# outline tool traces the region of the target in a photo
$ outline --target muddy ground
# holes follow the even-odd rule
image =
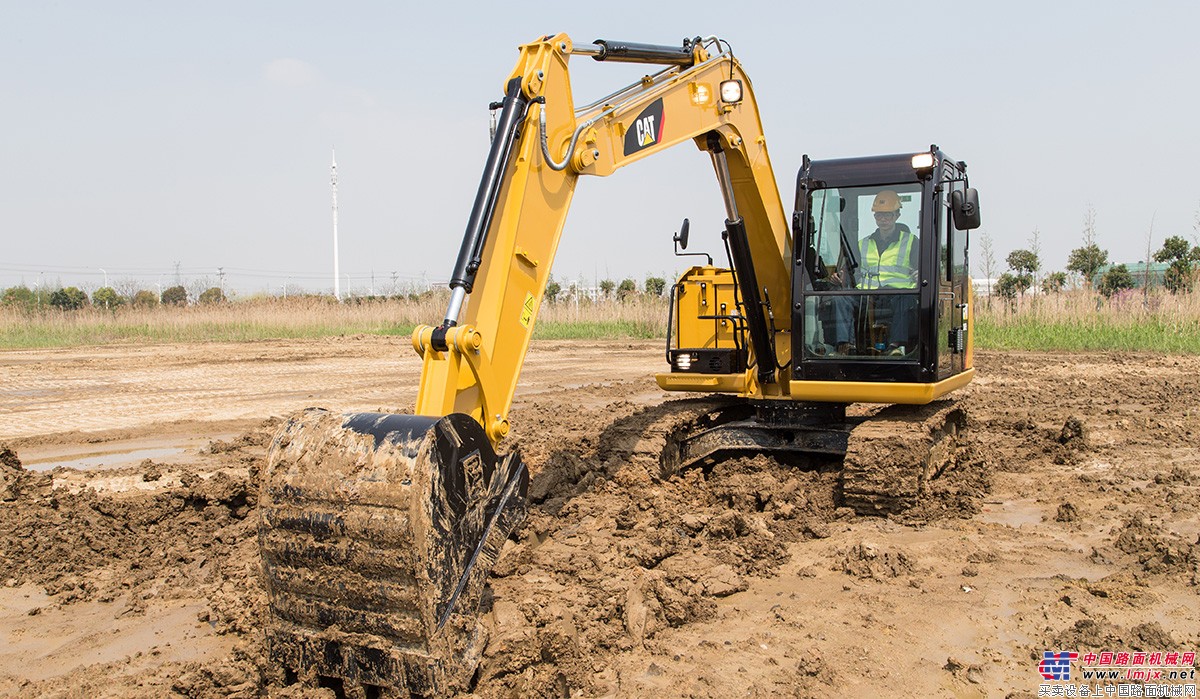
[[[1146,354],[981,353],[978,379],[959,395],[970,415],[971,472],[945,478],[914,515],[890,519],[856,517],[836,500],[836,472],[823,464],[787,468],[759,456],[665,479],[621,446],[666,398],[651,378],[663,362],[660,344],[553,342],[532,347],[512,417],[513,434],[533,472],[531,518],[507,547],[489,587],[490,641],[474,692],[480,696],[773,696],[777,695],[1036,696],[1043,650],[1195,651],[1200,637],[1200,358]],[[414,401],[419,365],[406,338],[358,338],[0,353],[0,505],[0,696],[244,696],[318,694],[272,687],[260,634],[263,612],[255,540],[256,478],[279,417],[313,404],[336,410],[398,410]]]

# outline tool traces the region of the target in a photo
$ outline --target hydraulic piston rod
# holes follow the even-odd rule
[[[695,64],[693,49],[696,42],[686,39],[681,47],[677,47],[597,39],[592,46],[575,46],[572,52],[591,56],[595,61],[604,61],[683,66],[687,67]]]
[[[716,135],[709,133],[708,146],[714,165],[728,214],[725,235],[729,243],[734,271],[742,298],[751,342],[756,357],[758,381],[764,384],[774,383],[777,364],[762,306],[761,298],[745,225],[739,212],[734,194],[725,153]]]
[[[520,78],[513,78],[508,84],[502,110],[467,226],[454,270],[449,283],[452,293],[442,328],[453,327],[456,323],[465,297],[472,289],[489,227],[495,212],[496,202],[504,174],[514,146],[516,133],[526,114],[529,102],[522,91]]]

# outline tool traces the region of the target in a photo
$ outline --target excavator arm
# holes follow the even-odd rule
[[[516,66],[509,77],[496,131],[451,281],[452,297],[442,325],[417,327],[412,345],[424,360],[416,413],[433,417],[462,412],[478,421],[494,444],[507,435],[509,410],[577,182],[581,176],[603,176],[689,140],[710,155],[727,211],[727,233],[743,291],[752,347],[759,359],[760,382],[775,382],[773,342],[763,316],[762,298],[789,299],[791,241],[750,81],[730,52],[720,52],[718,39],[688,41],[680,48],[603,42],[577,47],[561,33],[523,46]],[[668,64],[666,68],[589,105],[576,108],[570,86],[569,60],[574,56]],[[790,314],[783,313],[777,330],[790,327]],[[722,86],[741,94],[721,96]]]
[[[507,418],[575,188],[581,176],[603,176],[688,140],[710,155],[727,213],[726,233],[759,384],[786,388],[788,380],[776,363],[773,332],[788,331],[792,314],[782,313],[768,326],[764,299],[790,299],[791,240],[749,79],[719,39],[686,41],[681,48],[607,42],[577,46],[564,34],[522,45],[516,66],[507,79],[496,129],[451,279],[451,298],[441,324],[416,328],[411,341],[424,362],[414,415],[367,413],[340,415],[312,409],[290,419],[271,445],[260,498],[259,540],[270,610],[267,634],[270,656],[288,677],[313,678],[355,696],[396,689],[420,696],[466,691],[486,640],[477,619],[485,580],[507,535],[524,519],[529,476],[516,451],[498,457],[494,448],[509,431]],[[574,106],[568,61],[582,56],[600,60],[651,63],[666,67],[585,107]]]

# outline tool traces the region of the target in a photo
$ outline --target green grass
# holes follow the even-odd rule
[[[982,349],[1068,351],[1148,351],[1172,353],[1200,354],[1200,294],[1173,295],[1162,292],[1124,292],[1107,300],[1091,292],[1079,290],[1044,296],[1024,297],[1008,303],[999,298],[978,300],[975,304],[975,330],[976,346]]]
[[[1200,322],[1187,320],[1171,321],[1155,317],[1122,321],[1100,317],[1084,322],[1057,322],[1034,317],[1017,317],[998,324],[992,318],[980,317],[975,328],[976,345],[979,349],[1053,351],[1151,351],[1173,353],[1200,354]]]
[[[272,339],[308,339],[359,334],[392,335],[410,335],[415,326],[411,324],[361,323],[307,325],[287,325],[247,322],[208,322],[174,326],[111,323],[79,325],[45,324],[32,322],[27,325],[0,329],[0,349],[39,349],[119,344],[146,344],[202,342],[245,342]]]
[[[664,338],[660,323],[651,323],[635,320],[610,320],[606,321],[544,321],[535,325],[534,340],[598,340],[621,339],[657,339]]]

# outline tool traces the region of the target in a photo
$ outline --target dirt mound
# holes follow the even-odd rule
[[[1135,558],[1140,572],[1148,574],[1180,578],[1194,586],[1200,583],[1200,539],[1191,543],[1138,513],[1129,517],[1114,531],[1113,548]]]
[[[730,460],[708,471],[690,470],[664,481],[652,478],[642,465],[609,461],[606,467],[562,454],[534,478],[533,488],[545,499],[534,507],[519,544],[510,545],[497,570],[496,595],[516,600],[495,606],[496,635],[481,669],[481,683],[488,697],[515,691],[523,695],[592,690],[593,659],[601,655],[652,645],[662,630],[711,619],[716,599],[745,589],[747,575],[773,575],[787,558],[786,544],[818,533],[833,515],[836,474],[796,470],[764,457]],[[580,479],[580,470],[592,475],[588,487],[576,495],[553,497]],[[560,483],[549,493],[538,482]],[[567,469],[573,477],[565,478],[556,469]]]
[[[43,587],[61,603],[98,598],[106,602],[127,591],[140,592],[140,587],[183,578],[214,578],[212,566],[229,555],[230,550],[252,533],[244,521],[258,496],[247,475],[239,478],[220,472],[206,478],[194,473],[185,473],[186,487],[147,497],[126,497],[100,494],[89,488],[74,494],[58,489],[25,490],[16,500],[5,505],[0,520],[0,556],[10,565],[9,584],[33,583]],[[102,567],[108,574],[104,576],[88,575]]]
[[[0,501],[10,501],[15,500],[19,493],[19,483],[24,475],[24,470],[18,457],[8,446],[0,446]]]
[[[115,602],[121,616],[142,614],[158,600],[199,597],[208,601],[199,618],[219,633],[248,633],[259,627],[260,599],[253,520],[249,517],[257,501],[257,475],[262,449],[248,447],[263,443],[275,426],[269,421],[239,440],[246,448],[228,449],[227,456],[215,469],[144,462],[134,469],[146,483],[168,474],[170,485],[151,491],[106,492],[103,485],[114,478],[114,473],[71,472],[63,469],[44,474],[23,474],[18,498],[0,505],[0,558],[6,562],[6,586],[33,584],[43,588],[58,608],[82,601]],[[55,476],[75,476],[95,485],[76,490],[51,487]]]
[[[858,578],[867,578],[881,581],[906,575],[913,575],[916,571],[916,566],[910,557],[902,551],[884,549],[870,542],[860,542],[855,545],[838,553],[838,561],[832,568]]]
[[[1084,619],[1048,639],[1048,648],[1057,648],[1089,650],[1117,649],[1150,652],[1172,649],[1178,646],[1177,642],[1156,622],[1145,623],[1126,628],[1103,621]]]
[[[1087,429],[1084,422],[1080,417],[1072,415],[1066,419],[1062,427],[1058,436],[1057,441],[1061,444],[1073,446],[1081,448],[1087,446]]]

